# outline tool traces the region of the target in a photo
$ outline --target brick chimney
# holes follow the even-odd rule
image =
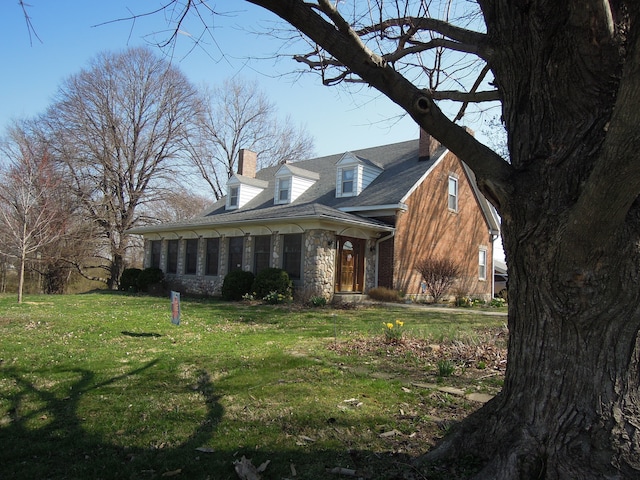
[[[237,173],[246,177],[255,178],[256,174],[257,164],[257,154],[251,150],[245,149],[240,149],[238,157],[238,168]]]
[[[440,143],[428,133],[420,127],[419,148],[419,161],[428,160],[434,155],[436,150],[440,147]]]

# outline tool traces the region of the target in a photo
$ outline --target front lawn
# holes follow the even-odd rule
[[[366,478],[395,478],[401,471],[411,471],[410,459],[425,451],[461,418],[478,408],[484,399],[500,390],[505,362],[505,317],[481,315],[471,310],[464,313],[435,312],[428,309],[372,306],[353,309],[305,309],[295,306],[270,306],[183,299],[181,325],[171,324],[169,299],[110,293],[29,297],[19,306],[13,296],[0,296],[0,461],[3,478],[136,479],[140,478],[237,479],[234,464],[246,456],[256,467],[268,461],[263,478],[286,479],[340,478],[328,471],[340,467]],[[429,472],[429,478],[461,478],[473,468],[472,460],[469,465]],[[397,322],[404,323],[401,342],[384,341],[385,324]]]

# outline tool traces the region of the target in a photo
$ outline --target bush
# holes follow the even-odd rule
[[[243,296],[250,292],[255,278],[254,274],[250,272],[239,270],[234,270],[225,275],[221,291],[222,297],[224,300],[237,301],[241,300]]]
[[[287,302],[291,301],[291,297],[280,293],[274,292],[270,292],[270,293],[266,295],[263,299],[266,303],[273,305]]]
[[[438,374],[439,377],[448,377],[454,374],[455,369],[455,365],[451,361],[442,359],[437,362]]]
[[[309,305],[313,307],[322,307],[326,306],[327,302],[326,298],[322,296],[312,296],[308,301]]]
[[[161,284],[164,280],[164,274],[162,270],[156,267],[150,267],[141,271],[137,278],[137,286],[140,291],[147,292],[150,286],[157,284]]]
[[[390,289],[385,287],[377,287],[369,290],[367,293],[370,298],[377,301],[388,302],[401,302],[401,295],[399,291]]]
[[[448,258],[425,258],[416,263],[416,269],[421,275],[424,281],[427,290],[432,297],[434,303],[438,303],[453,285],[463,269],[459,264]]]
[[[126,268],[122,273],[119,283],[119,289],[122,291],[130,291],[134,292],[137,291],[138,286],[137,284],[138,278],[142,270],[138,268]]]
[[[292,296],[292,283],[287,272],[278,268],[266,268],[258,273],[252,285],[251,290],[257,299],[266,299],[267,295],[271,299],[276,298],[279,296],[285,297],[283,301],[290,300]],[[283,303],[279,301],[269,303]]]

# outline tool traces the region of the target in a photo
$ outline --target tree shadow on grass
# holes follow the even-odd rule
[[[161,337],[162,335],[158,333],[152,332],[136,332],[122,331],[121,334],[127,336],[137,338],[148,338],[152,337],[154,338]]]
[[[223,480],[238,480],[233,463],[245,456],[252,459],[256,467],[267,460],[271,462],[263,474],[264,479],[294,478],[298,480],[337,477],[325,470],[337,467],[361,470],[363,478],[374,479],[408,478],[399,474],[400,470],[411,470],[409,458],[398,455],[356,450],[347,448],[317,449],[311,444],[303,449],[285,449],[262,446],[238,445],[237,451],[211,451],[203,447],[218,433],[218,427],[224,413],[210,376],[206,371],[195,372],[198,379],[195,385],[185,385],[183,379],[166,377],[164,383],[176,393],[198,392],[204,400],[205,414],[197,419],[188,419],[197,422],[192,433],[169,445],[157,444],[146,448],[118,445],[108,438],[114,432],[87,431],[86,411],[82,409],[81,403],[86,395],[99,396],[100,389],[121,388],[124,382],[133,378],[144,379],[154,386],[150,369],[160,362],[156,359],[140,367],[103,381],[96,381],[97,374],[87,369],[72,369],[63,372],[74,375],[74,381],[68,388],[68,396],[62,396],[60,392],[65,390],[55,385],[55,381],[49,383],[29,372],[9,367],[0,369],[0,385],[13,384],[9,395],[4,395],[3,406],[8,405],[8,415],[0,420],[0,479],[160,479],[170,477],[177,478]],[[108,403],[100,416],[115,415]]]
[[[206,443],[214,433],[223,413],[208,375],[200,373],[198,383],[195,387],[205,398],[206,414],[192,435],[178,447],[163,449],[155,448],[143,449],[116,445],[106,441],[100,434],[87,431],[83,425],[84,419],[78,415],[80,400],[92,391],[113,385],[130,377],[142,375],[157,364],[159,360],[153,360],[141,367],[101,382],[96,382],[96,373],[85,369],[66,370],[79,378],[69,387],[69,396],[61,397],[59,388],[55,394],[50,387],[37,385],[31,372],[26,372],[13,368],[3,368],[1,377],[13,382],[12,394],[3,395],[8,414],[0,420],[0,478],[15,479],[56,478],[150,478],[170,470],[173,465],[178,465],[180,455],[187,451],[192,454],[198,446]]]

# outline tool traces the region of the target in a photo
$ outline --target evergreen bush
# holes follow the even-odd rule
[[[228,273],[224,278],[221,292],[223,300],[237,301],[242,299],[244,295],[249,294],[255,278],[254,273],[240,270],[235,270]]]
[[[160,269],[156,267],[150,267],[141,271],[137,278],[137,286],[139,290],[144,292],[148,291],[150,286],[156,284],[161,284],[164,280],[164,272]]]
[[[137,291],[137,281],[140,274],[142,270],[138,268],[128,268],[124,269],[120,278],[119,285],[119,289],[122,291],[129,291],[133,292]]]
[[[258,273],[252,285],[251,290],[257,299],[264,299],[268,296],[282,296],[286,300],[290,300],[292,296],[292,283],[287,272],[278,268],[266,268]]]

